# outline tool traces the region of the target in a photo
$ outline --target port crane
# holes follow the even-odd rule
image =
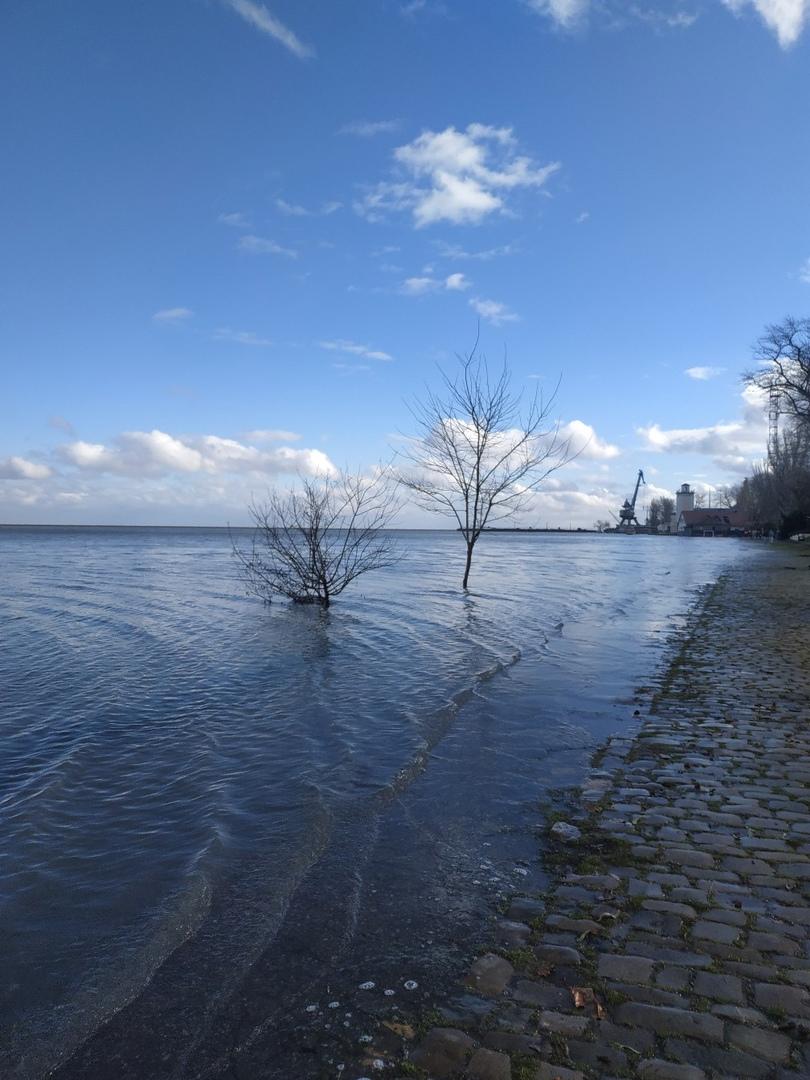
[[[636,511],[635,507],[640,485],[646,483],[642,470],[640,468],[637,478],[633,495],[631,500],[626,499],[619,511],[619,527],[635,525],[639,525],[636,515]]]

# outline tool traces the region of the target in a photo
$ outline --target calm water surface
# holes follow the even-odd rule
[[[456,970],[496,894],[541,881],[533,829],[543,793],[577,782],[591,749],[607,734],[632,725],[631,693],[660,664],[663,645],[694,599],[732,560],[758,557],[744,542],[639,537],[502,534],[481,538],[468,596],[459,591],[463,544],[453,532],[402,533],[402,563],[361,580],[327,612],[247,599],[236,577],[227,533],[219,530],[0,528],[2,650],[0,654],[0,888],[4,977],[0,986],[0,1076],[17,1077],[282,1077],[306,1048],[307,1005],[372,978],[398,989],[409,976],[430,989]],[[313,1077],[325,1066],[310,1046]]]

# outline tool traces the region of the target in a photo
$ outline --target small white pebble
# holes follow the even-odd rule
[[[418,987],[418,983],[413,980],[407,980],[404,984],[404,989],[410,991],[414,990]]]
[[[313,1013],[318,1011],[318,1007],[317,1004],[311,1004],[306,1006],[306,1013]]]
[[[375,983],[372,981],[367,981],[359,984],[359,989],[366,991],[371,990],[375,988]]]
[[[385,1062],[381,1059],[378,1058],[373,1060],[372,1064],[372,1068],[376,1070],[383,1070],[385,1067]]]
[[[338,1008],[340,1003],[337,1001],[333,1001],[328,1003],[328,1008],[330,1009],[334,1009]]]
[[[364,1043],[370,1043],[374,1040],[371,1035],[361,1035],[359,1038],[359,1042]]]
[[[513,872],[522,876],[528,876],[528,869],[521,867],[515,867]]]
[[[395,992],[393,989],[385,989],[384,992],[384,996],[391,997],[389,996],[394,996]]]

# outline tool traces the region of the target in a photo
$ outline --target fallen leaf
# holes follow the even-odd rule
[[[414,1038],[416,1033],[414,1028],[409,1023],[400,1023],[389,1021],[384,1021],[382,1025],[400,1037],[410,1040]]]

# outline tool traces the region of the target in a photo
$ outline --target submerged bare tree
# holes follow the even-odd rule
[[[255,527],[251,548],[246,553],[234,544],[233,551],[241,565],[248,591],[268,601],[277,594],[300,604],[316,604],[325,607],[361,574],[393,564],[397,559],[392,537],[385,532],[397,508],[395,496],[387,474],[381,473],[372,479],[341,472],[335,476],[303,479],[299,490],[270,492],[265,503],[250,505],[249,511]]]
[[[458,357],[460,366],[453,378],[441,371],[442,386],[438,393],[428,390],[424,399],[411,406],[419,433],[400,454],[411,466],[399,474],[399,481],[424,509],[454,519],[466,542],[466,560],[462,585],[467,588],[475,545],[485,527],[517,513],[550,474],[570,460],[568,441],[560,438],[558,426],[548,420],[557,390],[546,401],[538,391],[521,412],[522,395],[512,393],[510,372],[505,362],[498,376],[491,376],[485,358],[477,353],[477,345],[470,354]]]

